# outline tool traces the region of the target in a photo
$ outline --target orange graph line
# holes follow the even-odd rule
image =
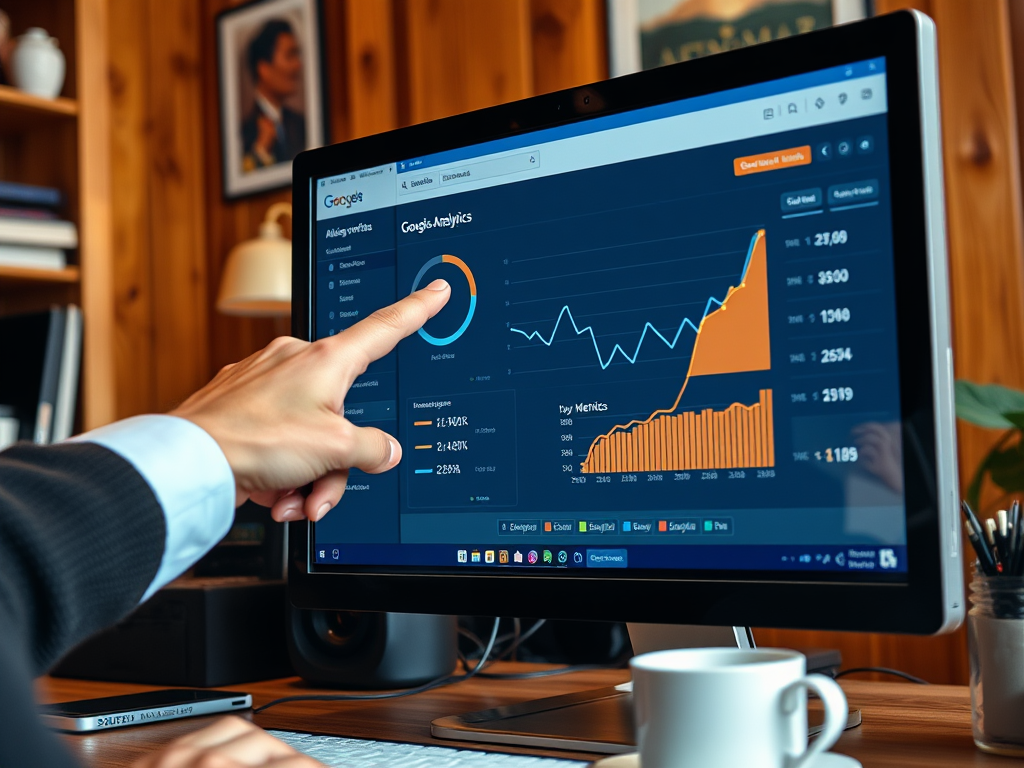
[[[719,308],[705,315],[699,325],[686,377],[672,406],[654,411],[649,417],[615,425],[607,433],[595,437],[582,464],[586,472],[597,447],[618,433],[653,422],[656,418],[673,413],[677,410],[692,376],[769,369],[771,364],[768,332],[767,283],[765,232],[762,228],[752,238],[747,261],[739,286],[730,287]],[[710,445],[703,419],[700,423],[695,452],[708,464],[713,463],[712,450],[719,446]],[[627,439],[627,455],[623,464],[632,465],[631,439]],[[747,407],[737,403],[729,407],[758,408],[759,404]]]

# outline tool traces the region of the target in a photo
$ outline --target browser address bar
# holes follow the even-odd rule
[[[482,180],[509,174],[540,169],[540,154],[538,149],[532,151],[453,167],[440,171],[440,185],[443,186]]]

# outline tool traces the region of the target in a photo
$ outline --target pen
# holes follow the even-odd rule
[[[981,535],[984,529],[974,512],[965,500],[961,502],[961,508],[963,513],[979,536]]]
[[[995,566],[987,547],[977,533],[969,520],[965,520],[965,529],[968,537],[978,557],[978,565],[984,574],[991,576],[996,574]]]
[[[1004,554],[996,548],[995,537],[995,521],[990,517],[985,520],[985,538],[988,542],[988,546],[991,548],[992,556],[997,566],[1000,560],[1004,558]]]
[[[970,540],[974,547],[979,558],[979,562],[985,562],[989,563],[993,573],[995,573],[995,559],[992,552],[983,538],[985,529],[983,528],[974,512],[966,501],[961,501],[961,508],[969,524],[967,529],[969,537],[973,531],[975,538]]]
[[[1002,552],[997,551],[996,533],[997,525],[994,519],[989,518],[985,520],[985,532],[987,541],[994,555],[997,562],[1001,559]]]
[[[996,539],[999,552],[999,560],[997,560],[997,565],[1001,563],[1000,572],[1009,573],[1009,564],[1011,557],[1011,552],[1009,540],[1009,532],[1008,515],[1006,509],[1001,509],[997,511],[997,524]]]
[[[1018,500],[1014,500],[1010,513],[1010,523],[1011,527],[1010,536],[1010,561],[1008,564],[1010,575],[1018,576],[1021,562],[1021,554],[1020,550],[1022,542],[1020,528],[1020,505]]]

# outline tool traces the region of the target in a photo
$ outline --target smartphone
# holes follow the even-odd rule
[[[252,695],[238,692],[200,689],[166,689],[140,693],[59,703],[42,706],[40,712],[43,722],[49,727],[57,730],[77,732],[95,731],[167,720],[247,709],[252,706]]]

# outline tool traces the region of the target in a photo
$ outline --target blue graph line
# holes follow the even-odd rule
[[[669,349],[674,349],[685,327],[689,326],[695,333],[699,331],[699,323],[695,325],[689,318],[683,320],[671,341],[659,332],[650,322],[646,322],[632,357],[618,344],[615,345],[607,360],[603,359],[592,325],[581,329],[577,324],[567,304],[561,309],[550,336],[547,340],[537,331],[527,332],[517,328],[510,328],[510,331],[522,335],[529,341],[536,339],[548,347],[553,344],[563,317],[567,316],[577,336],[589,333],[602,370],[608,369],[615,357],[616,353],[620,353],[631,364],[635,364],[648,331],[652,331]],[[741,275],[740,284],[744,282],[758,235],[756,232],[750,243]],[[712,312],[723,305],[723,301],[710,297],[707,302],[700,322]]]

